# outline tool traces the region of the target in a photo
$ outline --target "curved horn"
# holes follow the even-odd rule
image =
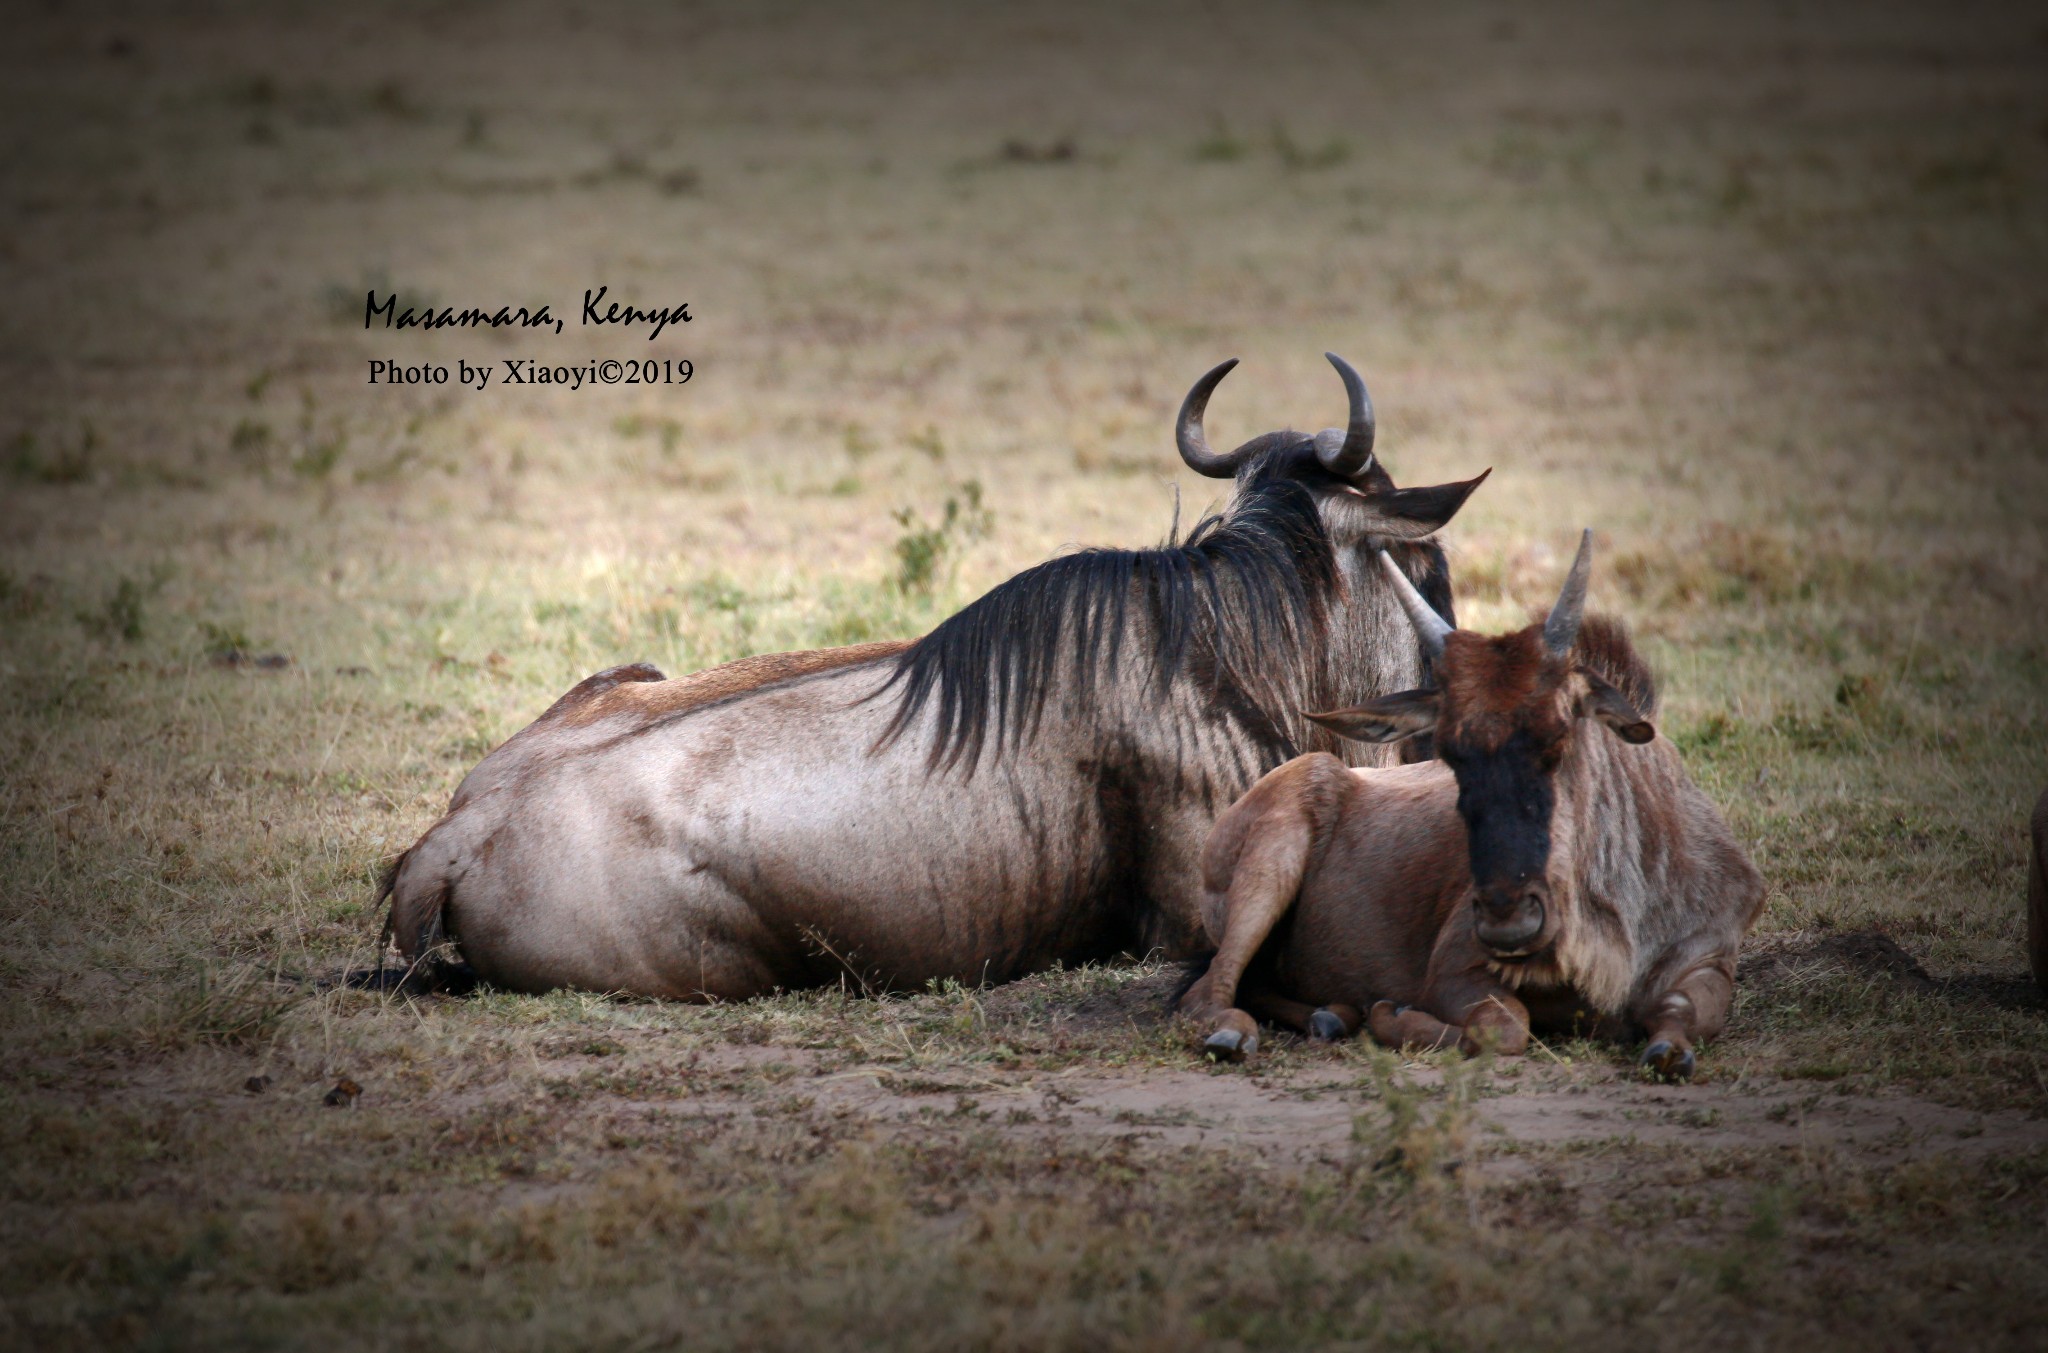
[[[1442,658],[1446,637],[1454,631],[1420,594],[1386,551],[1382,550],[1379,554],[1381,564],[1393,585],[1396,595],[1414,627],[1424,652],[1433,661]]]
[[[1349,479],[1365,473],[1373,466],[1372,450],[1375,433],[1375,416],[1363,379],[1345,360],[1331,352],[1324,355],[1343,379],[1349,403],[1348,425],[1341,443],[1333,446],[1320,437],[1317,442],[1318,455],[1324,467],[1332,474]]]
[[[1233,476],[1244,448],[1230,454],[1218,454],[1210,448],[1203,429],[1203,417],[1209,397],[1222,378],[1237,365],[1239,359],[1231,358],[1212,368],[1191,387],[1182,404],[1176,422],[1176,440],[1181,457],[1190,468],[1207,477],[1228,478]]]
[[[1574,643],[1582,621],[1590,571],[1592,543],[1592,531],[1588,528],[1583,531],[1577,555],[1557,600],[1544,623],[1544,642],[1549,652],[1560,657],[1569,652]]]

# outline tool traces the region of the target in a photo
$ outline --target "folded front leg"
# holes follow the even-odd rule
[[[1500,1006],[1489,1003],[1473,1009],[1464,1025],[1449,1024],[1421,1006],[1398,1005],[1385,999],[1375,1004],[1368,1016],[1368,1028],[1376,1040],[1389,1047],[1420,1051],[1432,1051],[1455,1045],[1467,1057],[1489,1050],[1506,1055],[1518,1055],[1525,1051],[1530,1037],[1526,1017],[1517,1017],[1514,1008],[1520,1004],[1510,997]]]
[[[1331,756],[1305,757],[1267,776],[1218,820],[1204,849],[1205,919],[1218,946],[1207,972],[1182,998],[1178,1011],[1207,1032],[1204,1046],[1214,1054],[1238,1058],[1256,1051],[1259,1025],[1249,1012],[1236,1007],[1238,988],[1245,971],[1278,922],[1292,908],[1331,811],[1332,795],[1319,785],[1332,774],[1345,775],[1343,765]]]
[[[1367,1017],[1367,1027],[1373,1038],[1383,1045],[1400,1050],[1433,1051],[1457,1043],[1464,1032],[1459,1028],[1445,1023],[1427,1011],[1418,1007],[1381,1000],[1372,1005]]]

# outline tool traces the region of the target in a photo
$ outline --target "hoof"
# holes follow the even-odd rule
[[[1648,1046],[1642,1056],[1639,1066],[1661,1079],[1678,1081],[1691,1079],[1696,1063],[1694,1052],[1690,1048],[1678,1049],[1669,1040],[1659,1039]]]
[[[1208,1053],[1220,1059],[1238,1060],[1256,1051],[1258,1040],[1256,1034],[1244,1035],[1233,1029],[1222,1029],[1213,1033],[1205,1040],[1204,1047]]]
[[[1347,1037],[1347,1031],[1343,1020],[1328,1009],[1317,1009],[1311,1016],[1309,1022],[1310,1037],[1315,1041],[1328,1042],[1340,1041]]]

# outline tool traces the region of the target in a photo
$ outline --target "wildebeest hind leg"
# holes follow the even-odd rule
[[[1663,1079],[1689,1080],[1695,1068],[1693,1041],[1711,1038],[1724,1027],[1733,999],[1733,980],[1720,964],[1693,968],[1679,982],[1639,1006],[1636,1014],[1649,1039],[1639,1064]]]

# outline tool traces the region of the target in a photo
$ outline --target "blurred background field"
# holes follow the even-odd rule
[[[1513,1148],[1459,1136],[1475,1089],[1446,1068],[1282,1047],[1259,1083],[1338,1073],[1362,1116],[1347,1161],[1255,1197],[1243,1144],[1075,1134],[1038,1081],[1113,1066],[1141,1081],[1193,1058],[1128,990],[1171,987],[1152,966],[1057,975],[1008,996],[795,997],[706,1013],[571,997],[413,1003],[319,985],[374,952],[373,874],[437,815],[462,772],[584,674],[635,659],[678,673],[748,653],[916,633],[995,581],[1071,545],[1153,543],[1220,496],[1174,457],[1169,423],[1183,390],[1217,359],[1243,357],[1211,408],[1218,440],[1339,419],[1327,348],[1357,364],[1376,397],[1382,458],[1402,484],[1495,473],[1447,533],[1462,621],[1501,628],[1551,595],[1579,526],[1599,532],[1593,603],[1631,619],[1665,680],[1665,724],[1771,881],[1750,982],[1690,1114],[1758,1089],[1900,1098],[2036,1122],[2048,1103],[2042,1008],[2022,975],[2023,818],[2048,777],[2048,21],[2023,6],[1305,4],[1274,6],[739,5],[42,8],[10,18],[0,91],[0,1051],[8,1149],[5,1329],[51,1343],[318,1342],[362,1312],[394,1343],[1055,1345],[1408,1338],[1473,1346],[1626,1325],[1651,1344],[1697,1335],[1659,1302],[1713,1314],[1728,1338],[1905,1339],[1936,1328],[2018,1343],[2047,1285],[2039,1236],[2048,1159],[2029,1151],[1911,1163],[1613,1141]],[[695,378],[673,389],[370,388],[366,362],[689,358]],[[922,1077],[952,1099],[1034,1085],[1032,1120],[928,1114],[912,1135],[791,1092],[764,1066]],[[363,331],[366,288],[433,305],[551,304],[566,333]],[[584,287],[692,311],[656,341],[575,325]],[[1583,1045],[1517,1074],[1617,1096],[1628,1052]],[[1446,1175],[1396,1142],[1408,1111],[1478,1168]],[[741,1111],[688,1108],[700,1055]],[[693,1130],[627,1128],[676,1099]],[[365,1087],[352,1114],[320,1106],[343,1075]],[[1534,1246],[1518,1277],[1480,1269]]]

